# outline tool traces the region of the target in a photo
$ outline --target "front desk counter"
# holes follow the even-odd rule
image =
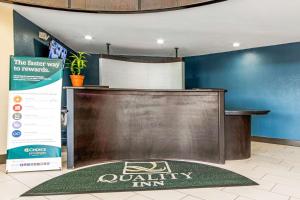
[[[225,148],[226,160],[234,160],[245,159],[250,158],[251,154],[251,119],[252,115],[265,115],[269,113],[269,110],[225,110]]]
[[[67,120],[67,146],[68,150],[67,159],[68,168],[73,168],[106,161],[119,160],[175,159],[204,161],[216,163],[225,163],[224,109],[224,89],[216,89],[178,90],[143,90],[115,89],[88,87],[76,88],[70,87],[66,87],[67,93],[67,107],[68,111]]]

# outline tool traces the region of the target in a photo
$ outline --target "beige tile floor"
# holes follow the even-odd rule
[[[77,200],[300,200],[300,147],[295,147],[253,142],[252,145],[252,156],[250,159],[237,161],[227,161],[225,165],[214,165],[216,166],[228,169],[243,175],[252,179],[261,184],[257,186],[235,187],[209,188],[155,191],[135,192],[104,193],[76,195],[47,196],[41,197],[19,197],[19,195],[42,182],[69,171],[65,169],[61,171],[33,172],[27,173],[17,173],[5,174],[5,165],[0,165],[0,200],[10,200],[14,199],[25,200]],[[65,159],[65,155],[62,157]]]

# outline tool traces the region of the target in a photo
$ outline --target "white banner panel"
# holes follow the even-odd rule
[[[61,100],[62,74],[62,61],[55,59],[24,57],[11,57],[9,99],[8,120],[7,154],[6,171],[10,172],[31,171],[61,169],[61,124],[60,120]]]
[[[144,89],[184,89],[184,69],[183,62],[161,63],[143,63],[123,61],[111,59],[104,58],[100,58],[100,71],[99,69],[100,77],[100,85],[108,86],[111,88],[121,88]]]

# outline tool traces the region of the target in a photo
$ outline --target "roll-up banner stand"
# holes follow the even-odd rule
[[[60,121],[61,103],[62,73],[62,60],[56,59],[39,58],[33,57],[16,57],[12,56],[10,60],[10,79],[9,92],[8,123],[7,146],[7,151],[6,172],[12,172],[50,170],[61,169],[61,119]]]

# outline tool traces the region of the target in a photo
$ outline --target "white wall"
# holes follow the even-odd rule
[[[184,89],[184,67],[183,62],[163,63],[142,63],[122,61],[104,58],[101,58],[99,63],[100,67],[99,74],[100,72],[100,84],[108,86],[111,88],[121,88],[144,89]]]
[[[6,4],[0,3],[0,154],[6,154],[7,130],[7,122],[8,100],[9,78],[9,61],[10,55],[14,55],[14,50],[13,27],[13,10],[11,6]]]

